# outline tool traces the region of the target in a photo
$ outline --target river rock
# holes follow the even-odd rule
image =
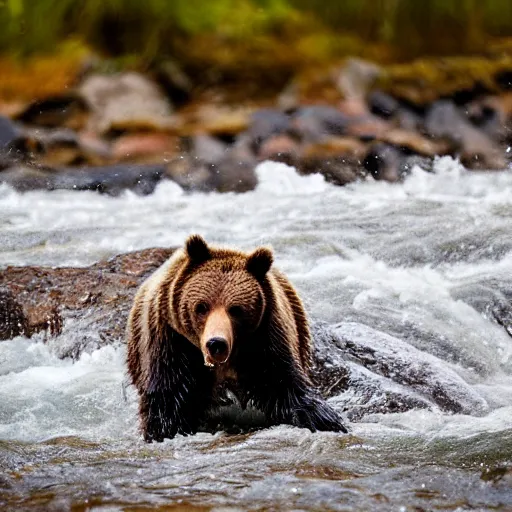
[[[142,75],[134,72],[128,72],[109,76],[93,74],[87,77],[78,89],[81,96],[91,108],[93,114],[90,121],[91,129],[103,133],[114,130],[128,131],[149,130],[166,130],[175,127],[175,122],[171,116],[172,112],[172,107],[165,95],[157,85]]]
[[[507,165],[504,150],[482,131],[475,127],[470,122],[457,108],[451,101],[441,100],[432,105],[426,115],[425,122],[425,130],[432,137],[450,142],[452,146],[451,150],[460,153],[461,162],[469,168],[482,169],[504,169]]]
[[[257,161],[250,149],[247,137],[239,139],[235,144],[230,147],[216,138],[206,135],[197,135],[185,140],[188,152],[172,160],[167,166],[166,175],[170,177],[187,191],[199,191],[236,192],[241,193],[255,189],[258,182],[255,170]]]
[[[391,145],[379,142],[371,145],[365,158],[363,164],[365,169],[372,175],[374,179],[379,180],[387,181],[392,183],[400,181],[405,177],[401,169],[401,165],[403,160],[403,154],[397,149]]]
[[[240,193],[254,190],[258,183],[258,180],[255,171],[257,163],[256,159],[246,146],[242,145],[235,145],[229,150],[221,160],[212,166],[212,188],[219,192],[236,192]]]
[[[9,305],[0,317],[0,331],[5,339],[15,321],[19,319],[22,324],[41,327],[42,319],[47,319],[45,332],[51,337],[50,342],[59,356],[76,358],[84,351],[91,351],[102,346],[123,340],[127,317],[135,291],[144,279],[167,259],[175,249],[149,249],[122,255],[84,268],[8,267],[0,273],[0,289],[4,291],[2,300]],[[21,332],[15,331],[11,333],[17,336]],[[20,311],[20,303],[23,307],[23,312]]]
[[[151,164],[158,164],[167,161],[178,153],[180,145],[178,136],[163,132],[142,132],[140,133],[126,133],[120,136],[113,142],[111,150],[112,158],[118,162],[127,162]]]
[[[351,322],[346,322],[330,327],[324,324],[314,324],[313,331],[315,335],[316,364],[331,370],[328,382],[316,372],[316,379],[326,396],[338,395],[337,402],[346,402],[345,407],[348,411],[356,403],[359,410],[353,412],[357,415],[363,411],[367,412],[402,411],[414,408],[437,408],[443,411],[466,414],[483,414],[488,408],[486,401],[468,384],[459,376],[449,364],[428,353],[419,350],[399,339],[366,326]],[[374,374],[369,378],[368,373]]]
[[[403,151],[409,153],[432,157],[444,155],[448,152],[449,146],[448,144],[441,141],[436,141],[429,139],[414,131],[396,128],[384,131],[380,136],[379,140],[399,148]]]
[[[157,185],[165,175],[166,169],[164,165],[139,165],[117,164],[119,165],[92,167],[66,167],[57,171],[50,168],[21,165],[14,166],[0,173],[0,183],[6,183],[21,192],[41,189],[50,191],[57,190],[73,190],[80,191],[89,190],[116,196],[126,190],[131,190],[140,195],[146,195],[152,193]]]
[[[320,173],[325,177],[328,182],[338,185],[344,185],[360,178],[364,175],[361,163],[366,153],[366,146],[359,140],[353,137],[327,137],[320,141],[305,144],[302,148],[297,166],[298,171],[302,174]]]
[[[186,151],[192,155],[192,157],[207,165],[214,165],[220,162],[225,156],[230,146],[218,138],[205,134],[197,134],[185,140],[184,145],[186,147]]]
[[[7,169],[0,172],[0,183],[3,183],[11,187],[20,192],[26,192],[36,190],[49,190],[55,178],[53,169],[42,167],[36,167],[24,164],[15,164],[9,166]]]
[[[247,134],[250,139],[252,148],[255,153],[259,151],[262,144],[269,139],[286,133],[290,126],[290,118],[283,111],[275,109],[260,109],[251,115],[249,126],[247,132]]]
[[[79,94],[73,93],[50,97],[36,101],[27,106],[22,112],[17,115],[17,119],[26,124],[47,127],[65,127],[80,131],[85,125],[90,115],[90,108],[88,104]]]
[[[16,123],[4,116],[0,115],[0,168],[4,167],[8,167],[11,163],[22,160],[29,160],[33,152],[37,152],[41,150],[40,144],[37,140],[30,136]]]
[[[390,95],[380,90],[375,90],[369,93],[367,100],[368,107],[371,113],[383,118],[388,119],[392,118],[399,110],[401,105],[399,101]]]
[[[496,96],[492,96],[476,100],[466,106],[466,113],[470,121],[480,130],[481,130],[493,140],[502,142],[506,142],[511,131],[507,121],[508,115],[503,107],[503,103],[500,97]]]
[[[156,186],[161,180],[165,173],[165,165],[142,165],[118,164],[118,165],[94,167],[71,167],[62,169],[52,175],[52,180],[47,183],[47,190],[89,190],[116,196],[126,190],[131,190],[140,195],[147,195],[153,192]]]
[[[274,135],[264,140],[261,144],[258,151],[258,161],[270,160],[284,163],[291,166],[297,166],[301,149],[300,144],[289,135],[285,133]]]
[[[289,132],[295,137],[305,142],[313,142],[321,139],[327,136],[340,136],[345,134],[349,125],[352,121],[352,118],[344,114],[339,110],[334,107],[328,106],[318,105],[299,108],[291,117]]]
[[[208,192],[213,190],[212,179],[212,171],[211,166],[197,159],[190,154],[182,154],[171,159],[166,165],[165,176],[178,184],[186,191]]]
[[[22,133],[19,127],[14,124],[10,119],[4,116],[0,115],[0,152],[9,151],[9,148],[16,144],[17,141],[22,137]]]
[[[232,140],[239,134],[245,131],[249,127],[250,119],[254,109],[250,107],[209,104],[202,104],[181,113],[181,117],[182,127],[180,128],[182,135],[194,135],[206,133],[210,135]]]

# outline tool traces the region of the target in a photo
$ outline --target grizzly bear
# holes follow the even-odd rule
[[[291,283],[272,266],[273,256],[270,250],[262,247],[249,254],[233,250],[210,247],[198,234],[188,237],[184,249],[179,250],[151,276],[143,284],[136,295],[127,326],[127,363],[131,379],[139,394],[139,411],[143,435],[147,442],[196,433],[201,421],[216,402],[216,391],[222,387],[232,388],[243,408],[249,403],[263,412],[270,424],[284,423],[315,430],[347,432],[340,417],[312,388],[309,374],[311,362],[311,338],[303,305]]]

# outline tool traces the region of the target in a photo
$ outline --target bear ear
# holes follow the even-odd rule
[[[198,264],[203,262],[207,260],[211,257],[211,253],[205,240],[199,235],[192,235],[188,237],[185,243],[185,251],[188,258],[191,262]]]
[[[273,262],[273,255],[270,249],[263,247],[257,249],[252,253],[248,257],[246,265],[246,270],[258,279],[264,278],[267,273],[270,269]]]

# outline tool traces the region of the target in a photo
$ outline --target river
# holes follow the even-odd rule
[[[147,446],[137,431],[136,393],[125,386],[124,345],[114,345],[81,355],[79,361],[61,360],[41,338],[20,338],[0,343],[0,510],[136,511],[156,508],[167,511],[308,510],[512,510],[512,336],[492,315],[488,303],[512,305],[512,172],[470,173],[449,157],[435,163],[435,174],[416,169],[403,185],[369,181],[340,188],[326,183],[320,175],[300,176],[284,164],[264,163],[257,168],[260,183],[256,190],[245,194],[185,193],[171,181],[160,184],[153,195],[141,198],[129,192],[116,199],[87,192],[33,192],[22,195],[0,185],[0,265],[82,266],[122,252],[148,247],[180,245],[190,233],[201,233],[207,241],[250,249],[260,244],[272,244],[277,264],[298,288],[312,319],[353,331],[359,329],[370,343],[378,344],[383,335],[399,341],[395,349],[408,365],[411,352],[427,354],[434,366],[450,368],[479,399],[479,406],[456,415],[436,408],[389,414],[373,413],[351,423],[351,434],[317,433],[285,426],[233,434],[205,432]]]

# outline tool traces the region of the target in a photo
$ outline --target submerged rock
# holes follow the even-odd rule
[[[174,249],[147,249],[121,255],[83,268],[8,267],[0,274],[0,339],[8,339],[21,334],[28,336],[43,331],[48,342],[59,357],[78,358],[83,351],[89,352],[105,345],[124,342],[125,325],[135,292],[144,279],[173,254]],[[455,370],[454,365],[418,349],[398,338],[354,322],[346,322],[334,326],[318,323],[312,325],[315,348],[314,381],[322,393],[354,420],[371,413],[401,412],[416,408],[425,408],[465,414],[481,414],[487,410],[486,402]]]

